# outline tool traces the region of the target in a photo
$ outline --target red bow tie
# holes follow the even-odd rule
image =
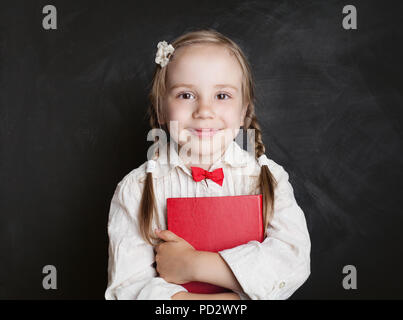
[[[200,181],[207,178],[212,180],[221,186],[222,186],[223,182],[224,175],[223,170],[222,168],[219,168],[210,172],[199,167],[191,167],[192,171],[192,174],[194,181]]]

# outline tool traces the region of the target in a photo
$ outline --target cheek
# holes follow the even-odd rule
[[[221,118],[225,123],[226,127],[231,128],[240,128],[241,116],[240,112],[236,111],[237,112],[232,111],[235,109],[233,109],[228,108],[222,111],[220,116]]]
[[[171,104],[168,109],[168,114],[169,120],[175,121],[173,120],[182,121],[190,117],[192,113],[189,107],[190,106],[186,106],[178,104]]]
[[[189,120],[189,117],[192,117],[192,113],[190,107],[179,104],[170,104],[167,109],[168,109],[168,113],[169,131],[171,137],[174,141],[180,145],[182,145],[188,140],[188,136],[191,134],[185,130],[186,124]]]

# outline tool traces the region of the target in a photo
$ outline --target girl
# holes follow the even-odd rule
[[[169,45],[164,41],[159,43],[155,60],[157,64],[152,83],[149,112],[151,128],[161,128],[171,139],[166,144],[160,136],[153,160],[149,160],[125,176],[116,189],[111,202],[108,226],[109,245],[108,284],[105,299],[287,299],[304,283],[310,274],[310,239],[303,211],[296,202],[287,172],[279,165],[265,156],[265,149],[254,109],[254,88],[250,66],[238,45],[223,35],[213,30],[202,30],[186,33]],[[215,253],[195,250],[189,243],[166,229],[166,199],[170,197],[192,197],[248,195],[263,194],[264,242],[254,241]],[[228,288],[231,292],[212,294],[201,294],[189,293],[181,284],[190,281],[201,281]],[[244,150],[234,141],[241,126],[254,131],[254,154]],[[186,162],[187,154],[185,146],[192,152],[192,158]],[[199,172],[205,175],[196,179]]]

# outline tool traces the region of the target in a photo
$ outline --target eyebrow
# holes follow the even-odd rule
[[[180,84],[176,84],[170,87],[169,90],[172,90],[176,88],[181,87],[194,88],[195,86],[191,84],[178,83]],[[218,84],[213,87],[215,88],[231,88],[235,90],[236,91],[238,91],[238,88],[230,84]]]

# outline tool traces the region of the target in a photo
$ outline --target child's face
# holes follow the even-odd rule
[[[167,91],[163,101],[164,108],[167,112],[169,122],[168,126],[171,137],[181,146],[188,142],[187,148],[191,145],[192,155],[222,155],[228,145],[237,135],[244,119],[247,105],[242,106],[242,70],[236,58],[230,55],[228,49],[215,45],[196,44],[189,47],[180,48],[168,65],[167,76]],[[173,125],[171,121],[177,121],[177,125]],[[200,131],[197,129],[210,129]]]

